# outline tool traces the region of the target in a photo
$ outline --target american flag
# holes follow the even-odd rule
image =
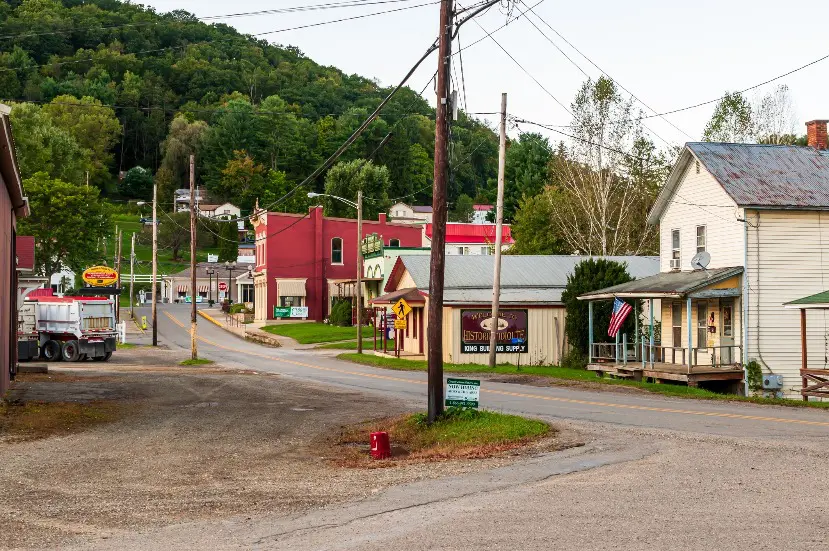
[[[607,336],[616,337],[620,329],[628,314],[631,312],[632,308],[629,304],[617,298],[615,298]]]

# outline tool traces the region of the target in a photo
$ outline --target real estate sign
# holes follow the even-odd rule
[[[445,403],[447,407],[454,406],[478,408],[479,404],[480,388],[480,380],[461,379],[447,378],[446,384]]]
[[[528,310],[500,309],[496,336],[496,353],[526,353],[528,349]],[[490,333],[494,324],[491,310],[482,309],[478,310],[461,310],[461,353],[489,353]]]

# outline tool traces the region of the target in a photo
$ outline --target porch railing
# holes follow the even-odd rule
[[[659,363],[686,366],[689,374],[693,367],[711,367],[718,368],[730,366],[740,366],[742,362],[742,345],[726,345],[689,348],[657,345],[651,345],[647,342],[643,342],[638,345],[624,341],[617,343],[592,343],[591,356],[594,362],[603,363],[630,364],[641,363],[642,368]]]

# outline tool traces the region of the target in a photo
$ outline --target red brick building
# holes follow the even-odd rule
[[[28,215],[28,206],[24,194],[15,155],[14,144],[9,118],[10,108],[0,103],[0,307],[2,311],[0,315],[0,397],[7,390],[13,370],[17,367],[17,273],[16,228],[17,219]]]
[[[267,212],[260,212],[253,220],[256,236],[256,260],[254,277],[256,319],[274,319],[274,306],[308,306],[308,318],[320,321],[328,316],[331,300],[337,296],[350,297],[355,294],[357,270],[357,220],[351,219],[324,217],[322,207],[310,207],[308,215]],[[388,222],[385,213],[380,213],[378,221],[363,220],[363,235],[378,234],[386,245],[406,247],[420,247],[422,240],[422,227],[417,225]]]

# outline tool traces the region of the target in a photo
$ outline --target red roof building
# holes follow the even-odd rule
[[[274,307],[308,307],[307,318],[320,321],[328,317],[333,299],[338,297],[349,298],[355,295],[357,268],[357,221],[352,219],[325,217],[321,205],[309,209],[308,215],[260,211],[252,220],[256,236],[254,282],[255,315],[257,320],[274,319]],[[386,213],[381,213],[378,220],[363,220],[363,236],[377,233],[385,245],[400,247],[420,247],[422,240],[422,226],[387,221]]]
[[[484,255],[493,254],[496,237],[496,224],[456,223],[446,223],[446,255]],[[515,243],[511,235],[511,227],[505,223],[502,227],[502,251]],[[427,242],[431,243],[433,224],[427,224],[425,228],[425,235]]]

